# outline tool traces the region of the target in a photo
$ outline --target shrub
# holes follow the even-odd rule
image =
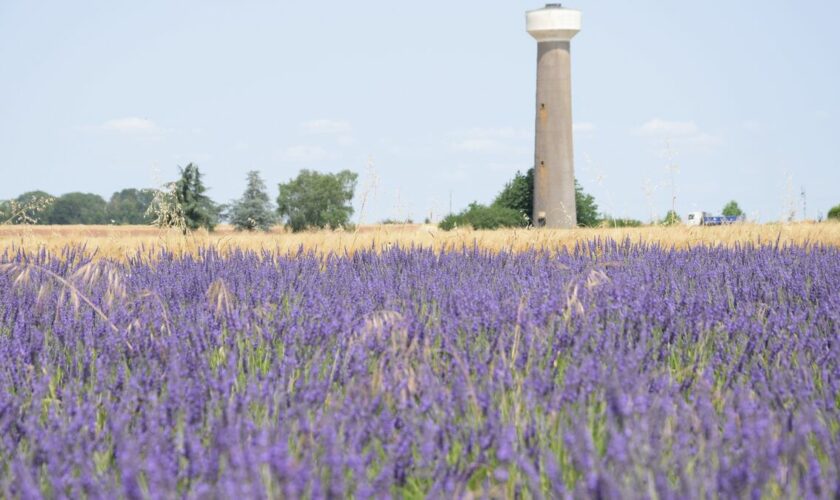
[[[829,210],[828,215],[827,214],[828,219],[839,220],[840,220],[840,205],[837,205]]]
[[[614,218],[607,216],[601,220],[599,226],[607,228],[640,227],[644,224],[640,221],[635,219],[621,218]]]
[[[448,231],[456,227],[470,226],[477,230],[490,229],[495,229],[503,227],[527,227],[528,221],[524,214],[517,210],[509,208],[494,205],[489,207],[473,202],[468,208],[458,214],[451,214],[442,220],[439,226],[442,229]]]

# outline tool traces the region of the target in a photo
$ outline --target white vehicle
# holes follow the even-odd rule
[[[745,216],[713,216],[706,212],[698,211],[689,213],[686,220],[686,225],[691,226],[706,226],[732,224],[745,221]]]

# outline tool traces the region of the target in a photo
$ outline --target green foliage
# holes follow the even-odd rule
[[[499,207],[503,207],[516,210],[528,217],[530,219],[533,213],[534,169],[530,168],[525,174],[517,171],[513,179],[507,183],[503,189],[497,196],[493,202],[493,206]]]
[[[745,215],[744,213],[735,200],[732,200],[724,206],[722,211],[722,215],[730,217],[731,216],[735,216],[740,217]]]
[[[600,222],[598,211],[598,207],[593,196],[584,192],[577,180],[575,180],[575,195],[576,211],[577,225],[584,227],[596,227]]]
[[[829,210],[827,215],[828,219],[839,220],[840,220],[840,205],[837,205]]]
[[[48,224],[55,198],[43,191],[33,191],[22,194],[13,200],[0,202],[0,224]]]
[[[438,226],[442,229],[448,231],[457,227],[461,227],[470,226],[477,230],[490,229],[496,229],[502,227],[524,227],[528,225],[528,221],[523,213],[517,210],[501,206],[493,205],[488,207],[474,202],[465,210],[458,214],[451,214],[444,218]]]
[[[297,177],[284,184],[279,184],[278,212],[292,230],[296,232],[311,228],[336,228],[348,226],[354,210],[351,204],[358,176],[347,169],[335,174],[325,174],[303,169]]]
[[[276,220],[267,191],[266,185],[260,177],[259,171],[250,171],[247,175],[247,187],[241,198],[233,203],[229,213],[230,221],[237,230],[245,230],[249,231],[258,230],[268,231]]]
[[[601,227],[612,227],[616,228],[631,227],[639,227],[643,226],[642,221],[634,219],[620,218],[614,218],[610,216],[605,215],[600,224]]]
[[[662,225],[669,226],[676,225],[681,223],[681,217],[677,213],[677,212],[673,210],[669,210],[664,218],[661,223]]]
[[[140,189],[128,188],[114,193],[111,197],[107,205],[107,215],[111,222],[115,224],[128,224],[132,225],[147,224],[151,223],[153,219],[147,212],[152,203],[155,194],[153,189]]]
[[[534,171],[532,167],[524,174],[517,172],[512,180],[508,182],[493,202],[493,206],[514,209],[525,215],[529,220],[532,216],[533,212]],[[599,225],[600,221],[597,205],[593,196],[584,192],[580,184],[575,179],[575,196],[577,219],[577,226],[592,227]]]
[[[201,180],[202,176],[197,165],[191,163],[180,169],[180,177],[175,183],[174,193],[176,201],[182,212],[186,229],[194,230],[203,227],[212,232],[218,222],[219,209],[209,197],[205,195],[206,188]]]
[[[108,224],[107,205],[105,201],[101,196],[89,193],[74,192],[63,195],[56,199],[51,209],[48,221],[49,224],[63,225],[80,224]]]

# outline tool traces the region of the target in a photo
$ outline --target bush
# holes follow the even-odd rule
[[[600,227],[611,228],[640,227],[644,224],[640,221],[635,219],[619,218],[612,218],[607,216],[599,222]]]
[[[442,229],[448,231],[458,227],[470,226],[477,230],[491,229],[495,229],[503,227],[525,227],[528,223],[528,219],[520,211],[513,209],[494,205],[489,207],[473,202],[467,209],[458,214],[451,214],[442,220],[439,226]]]
[[[828,215],[827,213],[827,218],[840,221],[840,205],[837,205],[829,210]]]

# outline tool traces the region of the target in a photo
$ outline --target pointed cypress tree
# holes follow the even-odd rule
[[[177,202],[182,209],[187,229],[193,230],[203,227],[210,231],[213,230],[218,221],[218,209],[209,197],[205,195],[206,189],[201,179],[202,175],[199,170],[197,165],[191,163],[183,168],[179,168],[181,176],[177,182],[175,191]]]
[[[234,203],[230,211],[230,221],[237,230],[246,230],[251,231],[258,230],[269,231],[275,221],[275,217],[269,196],[266,191],[266,186],[258,171],[250,171],[247,175],[247,187],[241,198]]]

